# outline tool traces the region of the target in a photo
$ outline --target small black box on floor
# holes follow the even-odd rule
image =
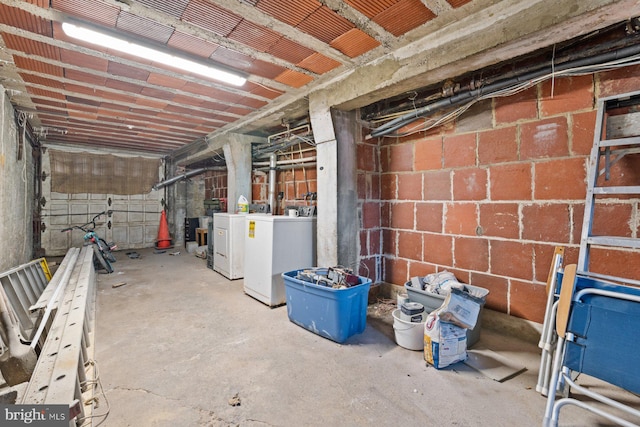
[[[214,248],[213,227],[213,217],[210,218],[208,225],[208,240],[207,238],[208,253],[214,254],[213,253]]]
[[[185,248],[188,241],[189,242],[196,241],[196,230],[199,226],[199,218],[198,217],[194,218],[185,218],[185,231],[184,229],[185,237],[184,239],[185,243]]]

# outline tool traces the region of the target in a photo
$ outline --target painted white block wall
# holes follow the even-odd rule
[[[32,246],[32,211],[34,204],[34,172],[32,152],[30,144],[25,140],[23,148],[22,160],[18,160],[18,135],[19,129],[14,119],[14,110],[9,101],[4,88],[0,86],[0,146],[0,271],[4,271],[31,260],[33,251]]]

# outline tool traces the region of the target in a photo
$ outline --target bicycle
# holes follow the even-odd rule
[[[92,244],[94,253],[94,264],[97,269],[105,269],[108,275],[114,271],[111,264],[117,261],[111,250],[117,249],[117,245],[113,243],[108,243],[97,234],[94,230],[96,226],[96,219],[105,214],[111,217],[112,211],[104,211],[94,216],[91,221],[82,225],[71,226],[60,231],[63,232],[70,232],[74,229],[79,229],[85,233],[83,237],[84,241],[84,245]],[[87,228],[90,224],[92,228]]]

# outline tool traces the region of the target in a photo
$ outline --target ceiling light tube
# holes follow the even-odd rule
[[[62,23],[63,31],[69,36],[83,41],[114,50],[159,63],[237,86],[242,86],[246,82],[246,78],[221,69],[210,66],[165,52],[138,44],[101,32],[96,31],[88,28],[67,22]]]

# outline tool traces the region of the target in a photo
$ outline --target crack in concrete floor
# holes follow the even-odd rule
[[[199,425],[205,427],[214,427],[220,425],[215,423],[222,423],[227,426],[240,426],[247,422],[252,423],[258,423],[265,426],[272,426],[274,425],[261,420],[250,418],[245,418],[239,421],[236,420],[232,421],[225,419],[217,415],[214,411],[206,409],[200,407],[196,407],[186,404],[183,399],[174,398],[156,393],[144,388],[134,388],[119,386],[118,386],[105,390],[105,394],[116,391],[133,392],[139,392],[149,394],[158,398],[178,403],[180,407],[191,410],[196,411],[200,413],[200,418]]]

